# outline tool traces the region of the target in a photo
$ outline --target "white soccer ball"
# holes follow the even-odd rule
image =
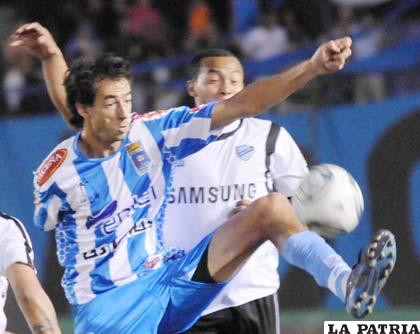
[[[358,225],[364,208],[363,196],[357,183],[352,176],[343,168],[339,166],[331,164],[321,164],[310,167],[310,173],[301,183],[292,199],[292,204],[298,217],[302,223],[312,230],[327,238],[334,238],[339,234],[352,232]]]

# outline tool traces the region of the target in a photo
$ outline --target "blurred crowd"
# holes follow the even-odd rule
[[[111,52],[128,57],[137,67],[147,69],[136,71],[134,97],[136,111],[162,109],[181,104],[190,104],[183,83],[186,79],[185,63],[196,51],[208,48],[227,48],[237,54],[243,61],[259,62],[284,54],[289,54],[324,41],[345,35],[354,36],[353,59],[369,58],[404,38],[420,36],[420,6],[400,14],[396,19],[385,21],[386,16],[402,1],[383,1],[371,6],[351,6],[343,0],[185,0],[74,0],[40,1],[2,1],[0,5],[0,37],[3,42],[0,57],[0,82],[2,86],[0,97],[0,116],[31,114],[53,111],[43,84],[40,62],[7,47],[8,36],[17,26],[25,22],[38,21],[50,30],[64,52],[67,60],[71,63],[81,57],[91,57],[100,52]],[[331,76],[313,82],[280,107],[305,109],[339,103],[361,103],[380,100],[386,96],[419,88],[418,69],[385,74],[372,72]],[[259,77],[257,72],[253,77],[247,76],[247,82]],[[160,66],[140,67],[154,62]],[[390,21],[393,25],[392,30],[385,26]]]

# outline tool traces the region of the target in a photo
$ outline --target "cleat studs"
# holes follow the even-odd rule
[[[381,276],[381,279],[385,279],[389,277],[389,271],[387,270],[385,270]]]
[[[367,307],[367,314],[372,314],[373,312],[373,305],[372,307],[371,305]]]
[[[370,249],[375,250],[377,248],[378,244],[377,242],[373,242],[371,246],[370,245]]]
[[[359,302],[355,304],[353,308],[353,309],[357,311],[360,310],[361,306],[361,303]]]
[[[368,259],[373,259],[375,255],[375,252],[373,251],[369,251],[368,257],[370,258]]]
[[[377,261],[375,260],[371,260],[371,262],[370,260],[368,264],[369,268],[371,268],[372,269],[376,267],[376,265]]]
[[[380,259],[384,259],[386,256],[386,254],[383,250],[380,254]]]
[[[368,293],[367,292],[363,292],[360,296],[361,301],[363,301],[367,299],[368,297]]]
[[[376,304],[376,297],[375,296],[371,296],[370,301],[369,301],[372,306],[375,304]]]

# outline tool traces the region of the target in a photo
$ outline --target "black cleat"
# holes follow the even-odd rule
[[[372,313],[379,294],[386,282],[395,265],[397,252],[395,238],[393,234],[387,230],[378,230],[375,234],[369,246],[360,252],[358,262],[353,268],[347,283],[346,304],[346,309],[349,314],[356,318],[362,318]]]

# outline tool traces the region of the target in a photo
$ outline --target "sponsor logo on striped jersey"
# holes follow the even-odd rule
[[[37,174],[37,182],[38,186],[42,186],[51,176],[59,167],[64,161],[67,156],[67,149],[58,149],[50,155],[43,165],[38,169]]]

